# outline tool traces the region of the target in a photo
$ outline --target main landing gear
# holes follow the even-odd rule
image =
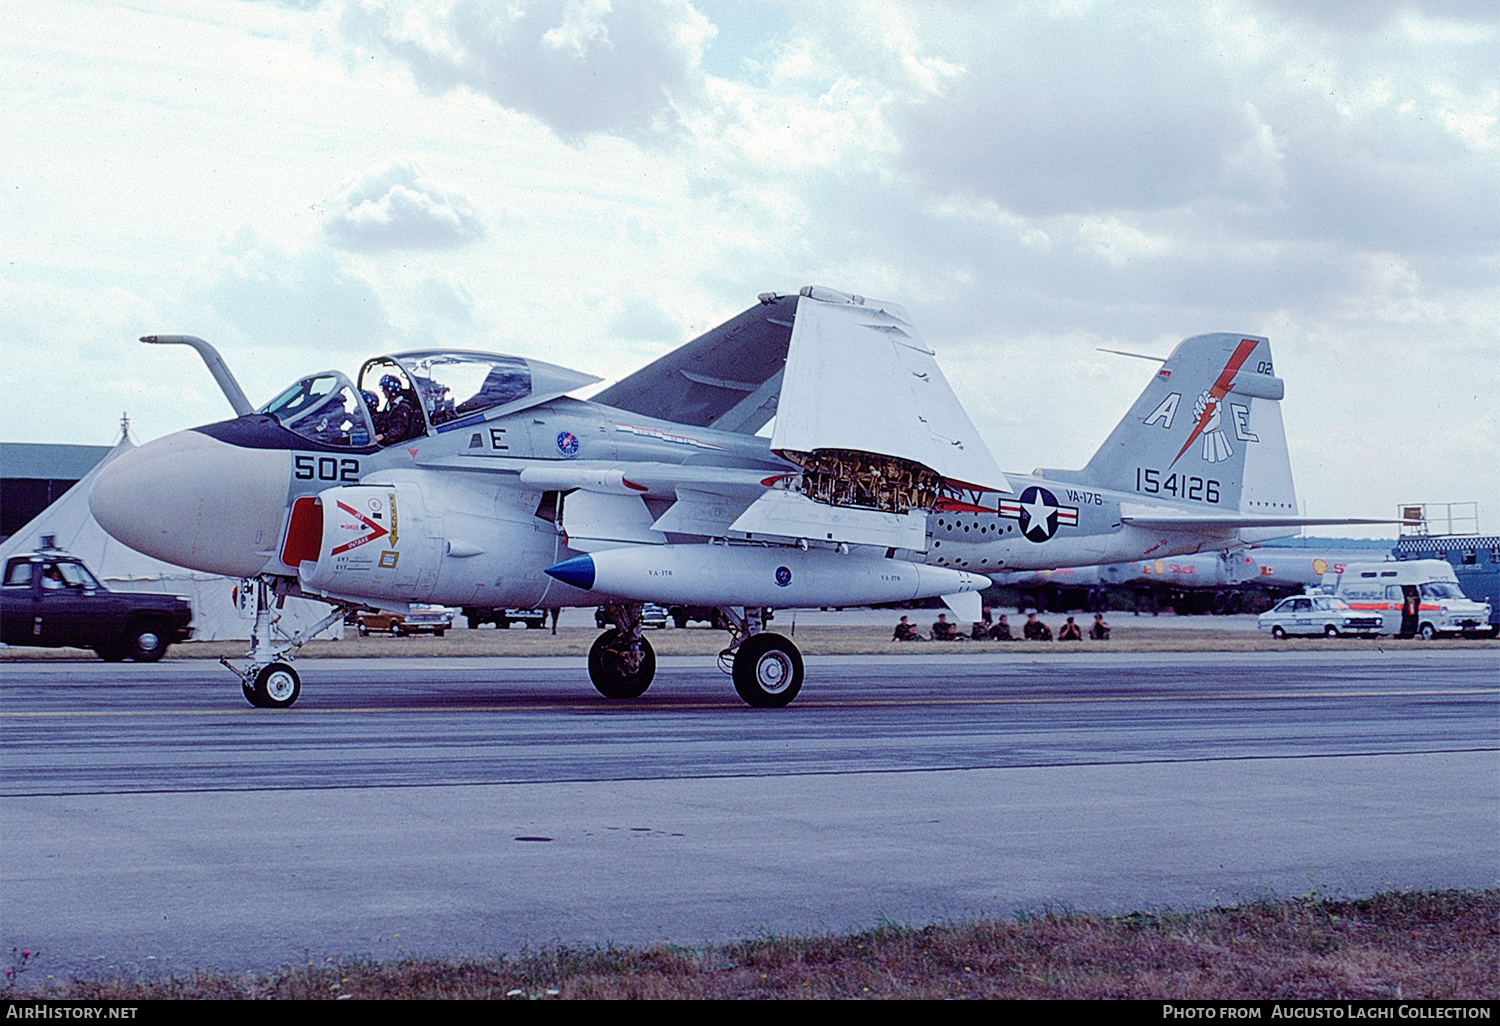
[[[789,638],[773,632],[766,632],[763,625],[772,618],[772,610],[747,607],[740,616],[731,607],[722,607],[721,612],[731,625],[732,637],[730,645],[719,654],[719,666],[731,675],[737,693],[748,705],[758,708],[775,708],[787,706],[801,690],[804,674],[803,661],[799,650]]]
[[[589,652],[588,666],[590,677],[597,690],[607,698],[616,699],[637,698],[647,690],[655,674],[656,660],[653,648],[643,635],[641,625],[642,603],[605,604],[605,614],[615,626],[596,639]]]
[[[719,654],[719,666],[732,677],[736,692],[750,707],[773,708],[787,706],[800,691],[805,671],[800,651],[788,637],[763,630],[765,623],[773,617],[771,609],[719,607],[722,618],[732,633],[730,645]],[[608,699],[639,698],[651,684],[657,666],[653,648],[641,633],[641,603],[619,603],[604,606],[606,618],[614,625],[591,646],[588,663],[590,677],[597,690]]]
[[[260,708],[282,709],[290,707],[300,695],[300,678],[288,661],[304,642],[344,616],[343,606],[337,606],[326,616],[311,627],[275,641],[272,634],[280,617],[275,611],[283,605],[288,590],[283,579],[263,576],[241,581],[240,587],[246,608],[253,608],[255,623],[247,655],[248,664],[242,669],[223,656],[219,661],[240,678],[244,696],[251,705]]]

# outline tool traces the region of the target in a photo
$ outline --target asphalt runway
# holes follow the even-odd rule
[[[650,692],[635,703],[606,702],[589,687],[582,659],[327,659],[302,661],[303,696],[291,711],[252,710],[219,666],[189,659],[149,665],[60,662],[0,664],[0,944],[42,950],[42,973],[264,969],[298,959],[486,954],[547,946],[721,941],[771,932],[846,931],[888,920],[914,924],[1057,907],[1105,911],[1200,906],[1311,892],[1352,896],[1390,887],[1493,887],[1500,883],[1500,660],[1494,650],[1400,652],[1353,644],[1348,652],[861,656],[810,658],[803,695],[787,710],[749,710],[708,659],[664,659]]]

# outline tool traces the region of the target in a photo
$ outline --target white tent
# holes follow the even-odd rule
[[[123,453],[135,447],[127,435],[95,468],[29,523],[0,545],[0,563],[13,554],[37,550],[49,535],[53,545],[80,558],[110,590],[178,594],[192,603],[194,640],[248,639],[254,621],[240,616],[234,597],[236,581],[179,567],[136,552],[109,536],[94,519],[87,503],[93,481],[103,467]],[[280,611],[279,629],[289,634],[317,623],[330,609],[325,603],[291,597]],[[326,636],[342,637],[342,623],[337,622],[322,633]]]

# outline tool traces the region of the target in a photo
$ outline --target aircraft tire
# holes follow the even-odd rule
[[[613,628],[599,636],[590,648],[588,663],[590,678],[595,687],[604,697],[612,699],[626,699],[640,697],[652,682],[656,668],[654,649],[646,639],[640,639],[641,661],[634,673],[627,674],[621,671],[619,661],[623,653],[618,646],[619,630]]]
[[[290,665],[280,662],[269,664],[257,673],[253,687],[253,694],[246,694],[252,705],[261,708],[281,709],[290,707],[300,695],[300,678]]]
[[[787,706],[801,690],[804,673],[803,660],[795,644],[783,635],[768,632],[752,635],[741,644],[733,660],[732,676],[737,693],[749,705],[756,708],[777,708]]]

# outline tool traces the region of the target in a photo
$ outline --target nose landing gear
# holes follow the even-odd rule
[[[242,684],[242,689],[247,700],[252,705],[258,708],[287,708],[295,702],[300,693],[300,677],[288,663],[276,662],[266,666],[256,673],[253,684]]]
[[[241,668],[222,656],[219,662],[239,677],[246,700],[256,708],[285,709],[294,704],[300,694],[300,677],[287,660],[308,640],[345,615],[343,605],[336,605],[329,614],[312,626],[278,641],[273,638],[273,631],[280,617],[274,611],[284,603],[286,589],[277,587],[278,580],[268,575],[243,581],[239,584],[241,600],[254,611],[255,624],[250,643],[247,665]]]

